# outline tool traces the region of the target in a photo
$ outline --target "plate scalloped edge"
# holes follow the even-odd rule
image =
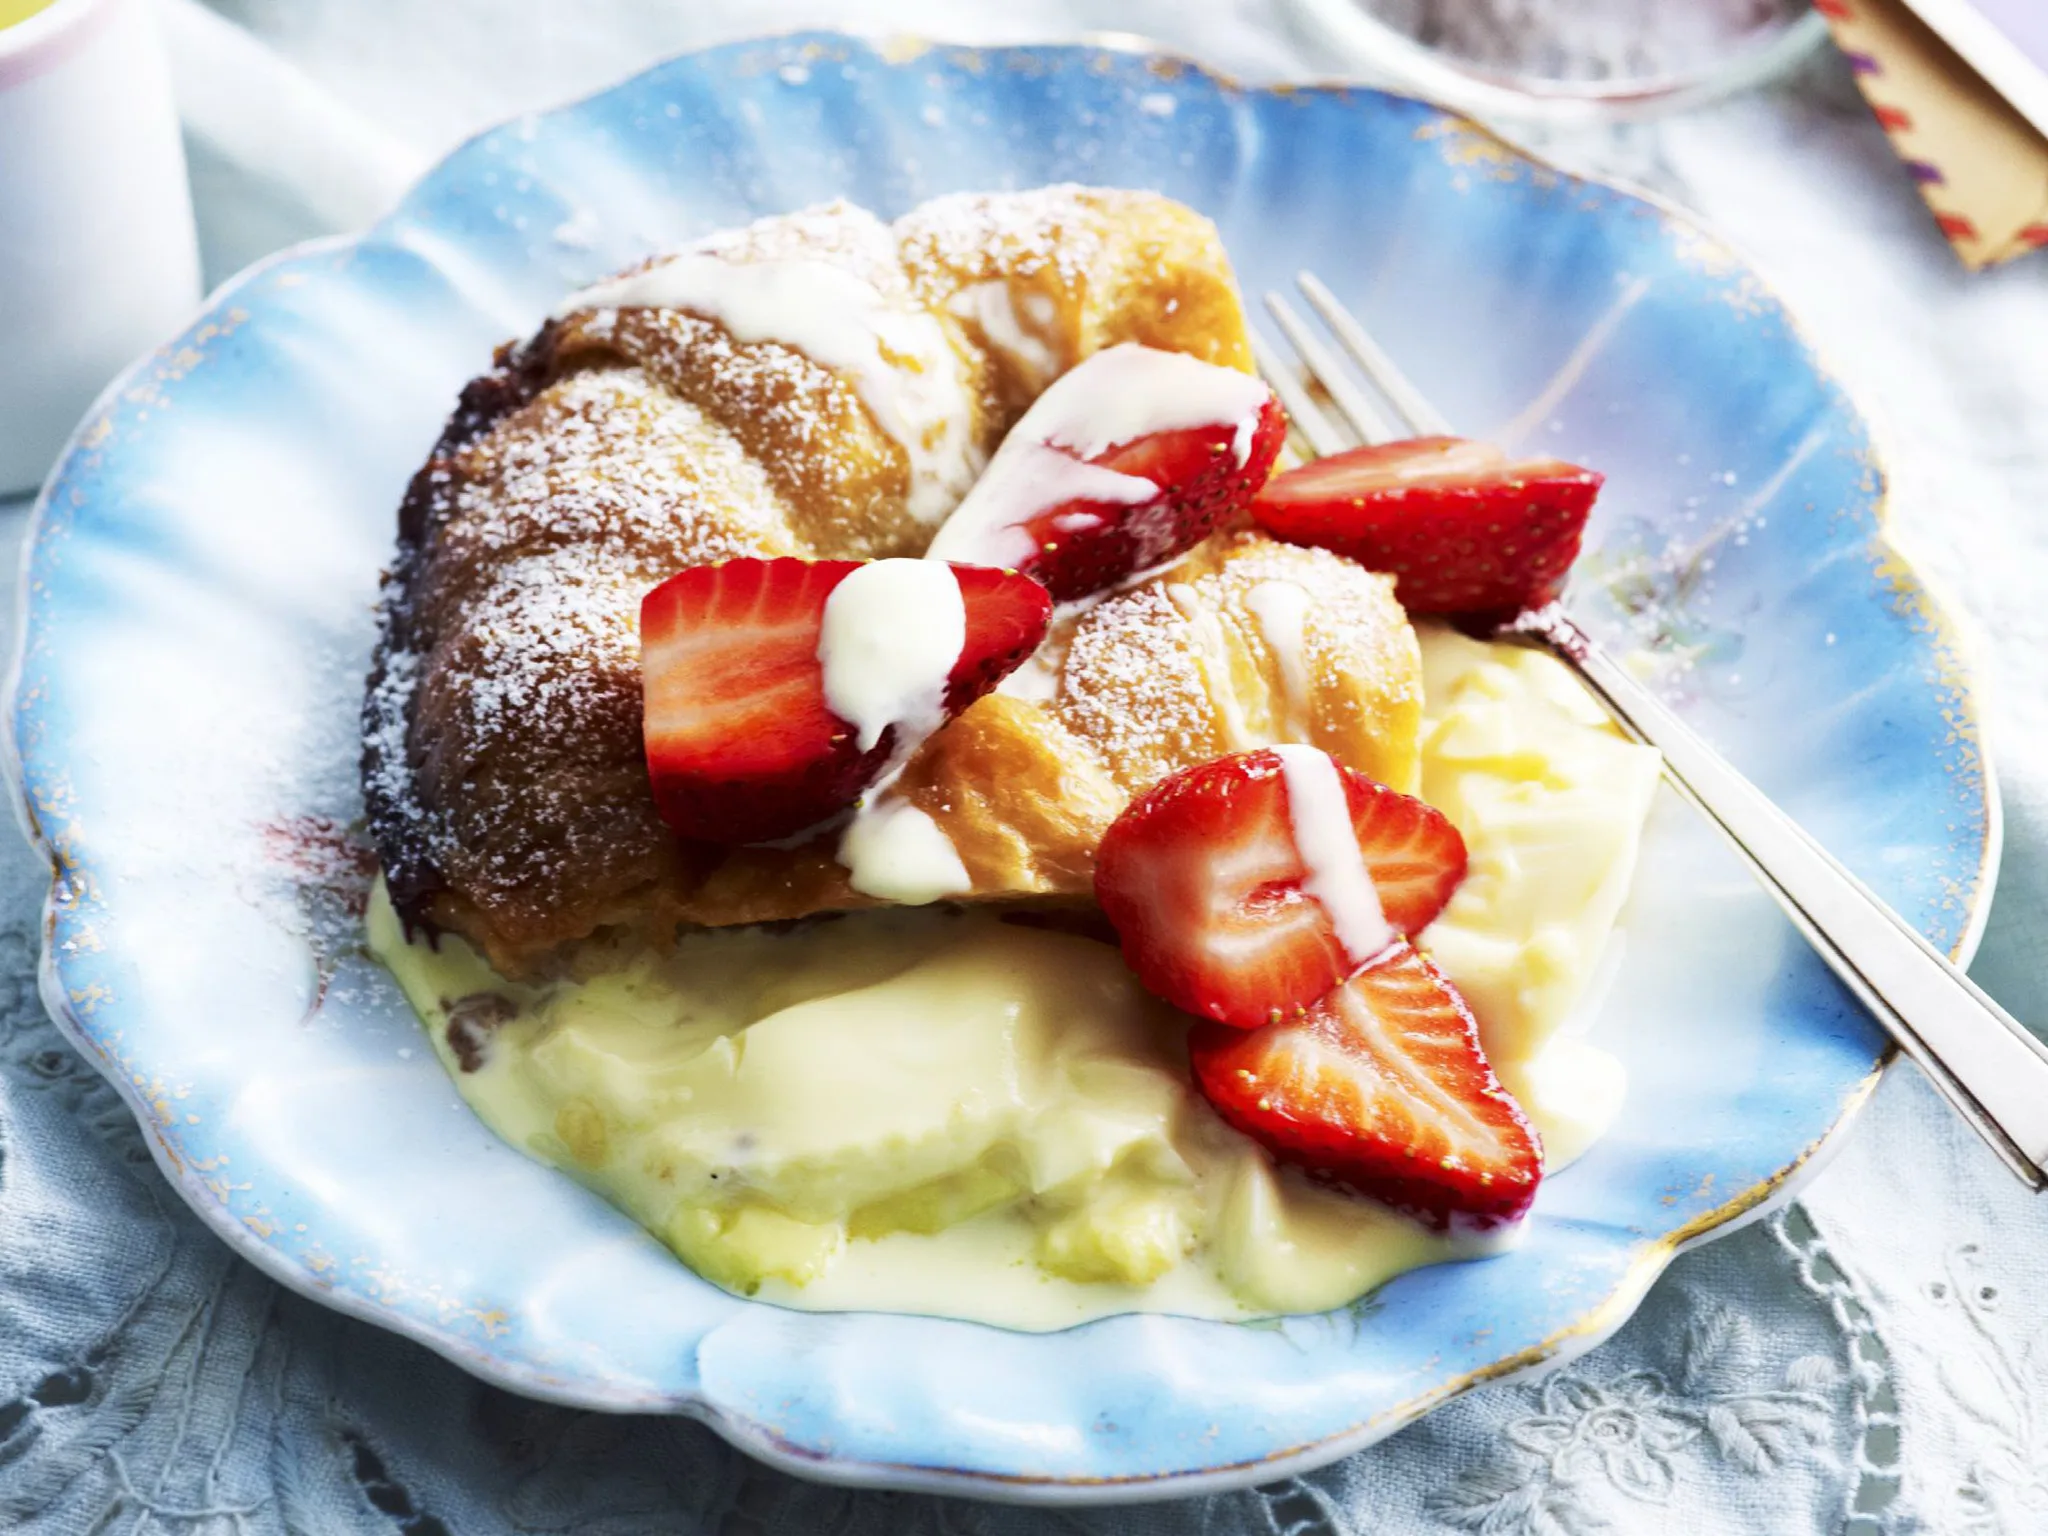
[[[155,1160],[189,1204],[231,1247],[281,1283],[328,1306],[415,1339],[488,1382],[535,1398],[612,1411],[668,1411],[699,1418],[754,1456],[804,1476],[858,1486],[890,1487],[1036,1502],[1094,1503],[1187,1494],[1252,1484],[1311,1469],[1370,1444],[1460,1391],[1571,1357],[1597,1345],[1624,1323],[1647,1288],[1678,1253],[1760,1216],[1785,1200],[1821,1165],[1879,1079],[1889,1050],[1842,1096],[1830,1127],[1776,1172],[1637,1249],[1624,1276],[1570,1325],[1488,1365],[1440,1381],[1338,1432],[1252,1460],[1160,1475],[1042,1480],[884,1460],[846,1460],[790,1440],[763,1421],[733,1412],[697,1394],[593,1394],[588,1386],[504,1361],[459,1333],[326,1282],[236,1218],[166,1134],[147,1095],[110,1051],[103,1030],[91,1024],[67,979],[56,926],[80,879],[63,806],[31,784],[22,739],[29,644],[34,631],[34,563],[51,503],[73,459],[96,445],[118,403],[155,369],[164,370],[191,338],[189,332],[111,384],[77,433],[37,503],[24,549],[5,761],[25,833],[51,866],[52,884],[44,909],[39,985],[45,1004],[67,1038],[112,1081],[138,1119]],[[1961,712],[1959,728],[1975,735],[1974,708],[1960,634],[1903,556],[1891,549],[1890,579],[1934,633]],[[1983,788],[1983,839],[1976,884],[1960,898],[1966,917],[1953,948],[1959,959],[1969,955],[1981,934],[2000,842],[1998,793],[1979,739],[1976,749]],[[235,297],[277,269],[311,256],[352,250],[361,242],[346,237],[282,251],[240,274],[208,298],[199,324],[227,311]],[[1612,187],[1703,242],[1721,248],[1690,216],[1633,188]],[[1542,163],[1461,119],[1446,118],[1526,165]],[[798,34],[764,46],[816,48],[818,34]],[[1190,61],[1171,59],[1172,70],[1204,72]],[[593,101],[630,87],[630,80],[588,99]],[[757,39],[706,55],[765,45]],[[1243,88],[1210,74],[1229,93]],[[1048,52],[984,49],[982,54]],[[1883,517],[1882,484],[1875,505]],[[1573,184],[1603,185],[1573,176]]]

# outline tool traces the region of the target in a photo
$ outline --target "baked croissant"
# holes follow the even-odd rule
[[[742,556],[861,558],[920,554],[1014,420],[1052,379],[1094,352],[1127,341],[1248,370],[1245,321],[1225,255],[1209,221],[1155,193],[1062,187],[935,199],[891,225],[843,202],[757,222],[588,290],[471,385],[404,500],[364,713],[363,777],[369,821],[394,903],[408,921],[465,935],[506,975],[535,974],[590,938],[665,941],[680,926],[764,922],[871,905],[835,861],[836,832],[794,847],[719,848],[679,841],[657,817],[643,758],[637,620],[641,596],[681,567]],[[1165,573],[1060,620],[1033,663],[926,742],[893,788],[939,823],[974,882],[966,899],[1087,900],[1096,841],[1130,797],[1174,770],[1259,741],[1312,740],[1370,777],[1412,789],[1421,701],[1418,647],[1388,581],[1335,556],[1235,529],[1213,536]]]

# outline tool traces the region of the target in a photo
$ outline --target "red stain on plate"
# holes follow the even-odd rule
[[[292,911],[285,924],[309,944],[317,975],[316,992],[305,1016],[310,1018],[325,1001],[334,975],[344,957],[362,951],[362,922],[378,867],[376,855],[360,826],[321,815],[303,815],[263,824],[258,829],[265,866],[263,884],[266,895],[288,895]]]

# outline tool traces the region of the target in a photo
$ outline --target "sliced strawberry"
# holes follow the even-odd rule
[[[1337,764],[1317,749],[1282,746],[1223,758],[1174,774],[1138,798],[1112,825],[1098,848],[1095,893],[1120,937],[1124,959],[1147,988],[1188,1012],[1245,1030],[1307,1008],[1398,936],[1417,933],[1440,912],[1466,871],[1467,854],[1461,835],[1439,811]],[[1315,821],[1316,806],[1299,807],[1295,791],[1317,786],[1289,774],[1290,762],[1298,773],[1323,772],[1338,847]],[[1348,917],[1341,887],[1347,858],[1354,881],[1362,874],[1380,912]]]
[[[645,748],[656,803],[665,822],[682,837],[722,844],[768,841],[800,832],[850,806],[907,744],[892,724],[864,751],[853,728],[827,708],[819,649],[828,596],[863,562],[746,558],[687,569],[655,588],[642,602],[641,633]],[[947,675],[943,717],[949,719],[988,691],[1036,649],[1050,620],[1050,599],[1041,585],[1014,573],[954,565],[966,616],[965,643]]]
[[[1285,415],[1270,396],[1250,421],[1248,437],[1243,422],[1156,433],[1108,448],[1088,462],[1117,473],[1147,480],[1160,489],[1156,499],[1132,505],[1098,504],[1082,499],[1056,506],[1025,526],[1040,548],[1020,569],[1040,577],[1061,601],[1102,591],[1132,575],[1172,560],[1242,512],[1269,474],[1286,434]]]
[[[1540,1140],[1486,1061],[1472,1014],[1455,989],[1427,959],[1402,941],[1300,1016],[1250,1032],[1199,1023],[1188,1038],[1195,1082],[1224,1120],[1286,1162],[1444,1228],[1483,1229],[1516,1221],[1528,1211],[1543,1172]]]
[[[1323,547],[1398,578],[1397,595],[1410,612],[1505,617],[1553,600],[1580,548],[1583,529],[1604,476],[1555,459],[1509,460],[1493,445],[1449,437],[1429,437],[1351,450],[1287,471],[1268,482],[1253,502],[1253,516],[1264,530],[1290,542]]]
[[[1085,597],[1175,558],[1240,513],[1265,481],[1285,438],[1285,415],[1264,384],[1246,374],[1179,355],[1127,344],[1095,354],[1058,379],[1013,429],[975,487],[939,531],[929,551],[934,557],[1014,568],[1041,581],[1059,602]],[[1163,429],[1125,433],[1123,425],[1149,419],[1182,423]]]

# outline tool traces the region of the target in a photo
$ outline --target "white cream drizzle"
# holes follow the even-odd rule
[[[1019,424],[954,515],[941,526],[929,550],[929,558],[1014,569],[1037,551],[1027,525],[1050,508],[1075,499],[1121,506],[1140,505],[1158,498],[1159,489],[1152,481],[1085,462],[1042,442],[1022,442],[1012,451]],[[1094,514],[1076,514],[1074,525],[1061,527],[1068,534],[1103,520]]]
[[[1338,766],[1326,751],[1301,744],[1279,744],[1270,749],[1280,758],[1294,840],[1308,872],[1302,888],[1322,905],[1353,967],[1362,966],[1393,942],[1395,935],[1386,920],[1357,839]]]
[[[826,706],[857,730],[860,749],[871,749],[892,726],[896,736],[887,766],[862,801],[841,836],[836,853],[856,891],[905,904],[923,904],[971,889],[972,881],[949,837],[927,813],[889,793],[913,752],[943,724],[947,681],[964,648],[967,616],[957,576],[947,564],[920,559],[887,559],[866,563],[843,579],[826,600],[819,649]]]
[[[908,511],[921,522],[936,523],[953,509],[973,484],[982,462],[972,434],[972,411],[958,358],[939,318],[909,302],[890,301],[875,285],[834,262],[799,257],[736,262],[703,252],[683,252],[636,272],[601,282],[571,295],[555,314],[638,306],[686,310],[718,323],[741,344],[776,342],[846,375],[879,426],[905,450],[911,467]]]
[[[1275,722],[1282,737],[1302,742],[1312,740],[1312,695],[1306,655],[1306,619],[1313,602],[1307,592],[1296,583],[1269,579],[1253,586],[1244,599],[1263,637],[1273,653],[1280,673],[1285,715]]]
[[[1035,653],[997,685],[996,692],[1028,702],[1049,705],[1058,699],[1061,680],[1059,668]]]
[[[1061,373],[1061,354],[1041,336],[1028,328],[1007,282],[996,279],[962,288],[947,306],[955,316],[976,325],[987,345],[1007,359],[1029,389],[1041,390]],[[1031,294],[1027,298],[1042,301],[1026,307],[1041,329],[1051,319],[1051,304],[1042,294]]]
[[[1190,584],[1175,582],[1166,584],[1166,595],[1187,622],[1195,658],[1204,689],[1216,709],[1221,733],[1227,750],[1237,753],[1265,744],[1251,730],[1232,682],[1229,643],[1218,615]]]
[[[849,873],[851,887],[868,895],[907,905],[920,905],[972,890],[972,880],[953,842],[931,816],[902,799],[877,802],[872,794],[847,826],[835,855]]]
[[[892,725],[897,729],[899,746],[921,742],[943,723],[945,686],[965,644],[966,614],[958,580],[949,566],[924,560],[898,558],[865,563],[840,581],[826,600],[818,652],[827,708],[857,729],[859,749],[869,751]]]
[[[1150,481],[1083,463],[1114,446],[1157,433],[1211,425],[1232,424],[1239,465],[1246,461],[1259,413],[1269,393],[1256,377],[1176,353],[1125,343],[1094,354],[1053,381],[1015,426],[970,492],[938,532],[929,551],[934,558],[1012,567],[1034,552],[1024,526],[1065,501],[1085,499],[1130,506],[1156,499],[1159,490]],[[1156,549],[1139,551],[1139,565],[1162,560],[1171,546],[1162,541]]]

